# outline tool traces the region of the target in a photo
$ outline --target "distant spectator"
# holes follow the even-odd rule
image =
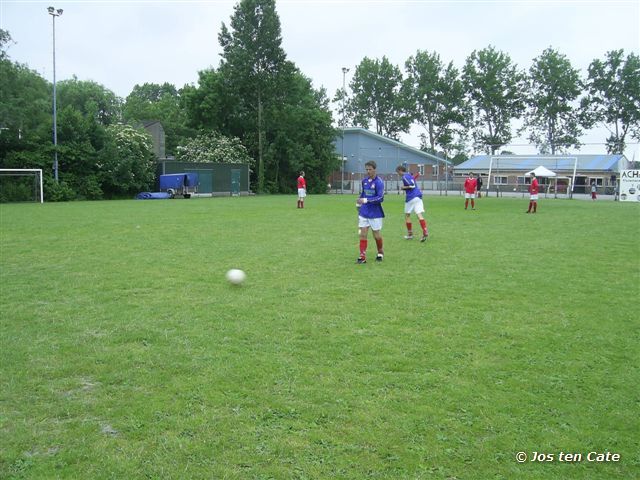
[[[306,189],[305,172],[301,171],[299,176],[297,180],[298,198],[297,204],[297,208],[304,208],[304,202],[306,195]]]
[[[464,182],[465,196],[465,211],[468,207],[469,200],[471,200],[471,204],[472,210],[475,210],[475,198],[476,194],[477,182],[472,172],[469,172],[468,177]]]
[[[594,202],[597,198],[597,189],[596,184],[597,183],[593,182],[591,184],[591,197]]]
[[[530,200],[528,209],[526,213],[536,213],[537,209],[537,204],[539,189],[539,184],[534,172],[531,172],[531,183],[529,187],[530,196]]]

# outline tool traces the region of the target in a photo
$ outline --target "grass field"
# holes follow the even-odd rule
[[[403,241],[402,197],[392,194],[385,200],[385,261],[356,266],[358,243],[354,196],[310,196],[303,211],[296,209],[294,196],[0,205],[1,288],[0,353],[0,478],[315,479],[627,479],[640,477],[639,362],[640,209],[628,203],[541,199],[538,215],[524,215],[528,199],[482,198],[477,211],[464,211],[461,196],[425,197],[431,237],[426,244]],[[246,270],[249,279],[240,288],[227,284],[223,276],[230,267]],[[619,461],[588,462],[588,452],[619,454]],[[582,453],[582,462],[561,462],[560,453]],[[531,461],[535,453],[555,455],[550,462]],[[526,452],[527,462],[517,463],[516,453]]]

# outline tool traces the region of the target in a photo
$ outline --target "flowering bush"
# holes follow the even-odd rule
[[[148,189],[153,184],[155,176],[155,168],[152,141],[148,133],[134,128],[128,125],[117,124],[107,127],[107,143],[100,153],[98,166],[100,170],[104,191],[113,194],[129,194]]]
[[[227,137],[216,132],[208,132],[189,140],[182,146],[177,146],[177,156],[179,160],[187,162],[205,163],[248,164],[253,167],[255,161],[249,155],[247,150],[237,137]]]

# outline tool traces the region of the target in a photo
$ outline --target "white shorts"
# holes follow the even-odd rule
[[[299,188],[298,191],[298,196],[299,198],[303,198],[306,197],[306,189],[302,188]]]
[[[533,201],[537,201],[538,199],[538,194],[531,194],[530,196],[530,200]]]
[[[476,198],[476,194],[474,193],[466,193],[465,191],[465,199],[474,199]]]
[[[370,227],[373,231],[378,231],[382,229],[383,222],[383,218],[367,218],[360,216],[358,218],[358,227],[361,228]]]
[[[404,213],[409,214],[413,212],[416,214],[420,214],[425,211],[423,201],[420,197],[416,197],[411,200],[405,203]]]

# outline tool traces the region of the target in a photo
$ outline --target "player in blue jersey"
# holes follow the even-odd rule
[[[426,221],[423,215],[425,210],[422,198],[423,195],[420,189],[416,184],[415,177],[408,173],[405,167],[401,165],[396,168],[396,172],[402,177],[403,184],[401,188],[405,191],[406,195],[405,209],[404,209],[407,234],[404,238],[408,240],[414,239],[411,220],[411,213],[414,212],[417,216],[422,229],[422,233],[421,242],[425,242],[428,237],[428,230]]]
[[[385,215],[381,204],[384,199],[384,183],[376,173],[377,164],[373,161],[368,161],[365,165],[367,176],[362,182],[362,190],[360,196],[357,201],[357,205],[359,210],[359,224],[360,254],[357,260],[358,265],[366,263],[366,252],[368,243],[367,239],[369,228],[371,228],[376,242],[377,250],[376,261],[381,262],[384,256],[383,247],[383,239],[380,232],[382,228],[383,219]]]

